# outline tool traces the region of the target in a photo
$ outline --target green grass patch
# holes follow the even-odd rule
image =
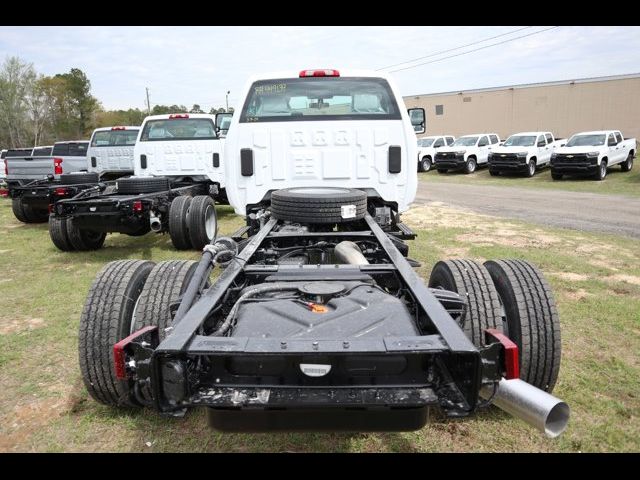
[[[493,407],[467,419],[447,420],[434,412],[431,423],[418,432],[374,434],[224,434],[209,430],[203,409],[191,411],[183,418],[165,418],[151,411],[117,410],[98,404],[88,396],[82,384],[77,361],[77,327],[83,303],[94,276],[108,261],[126,258],[144,258],[156,261],[172,259],[198,259],[199,253],[174,251],[167,235],[150,234],[137,238],[116,234],[107,236],[105,249],[95,252],[60,253],[51,243],[46,225],[23,225],[13,218],[8,200],[0,201],[0,252],[4,264],[1,278],[2,308],[0,315],[0,451],[264,451],[426,452],[431,451],[635,451],[640,450],[640,253],[635,239],[546,228],[438,207],[422,207],[405,216],[405,221],[418,230],[418,238],[410,244],[410,256],[424,263],[417,271],[425,280],[437,259],[455,256],[482,259],[504,257],[524,258],[539,265],[551,283],[560,310],[563,352],[559,381],[554,393],[568,402],[573,414],[567,433],[553,441]],[[228,235],[243,223],[228,206],[219,209],[220,235]]]

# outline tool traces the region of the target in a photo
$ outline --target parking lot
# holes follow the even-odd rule
[[[0,283],[3,299],[0,320],[0,451],[324,451],[379,452],[390,451],[637,451],[640,447],[640,397],[640,365],[637,353],[640,349],[640,253],[633,231],[637,224],[618,226],[618,234],[589,232],[579,224],[561,223],[562,216],[571,217],[571,206],[547,216],[534,214],[536,210],[515,203],[514,199],[565,199],[611,202],[620,197],[623,205],[637,205],[637,195],[603,196],[587,193],[580,197],[568,191],[569,182],[544,189],[507,185],[520,179],[499,178],[499,184],[469,186],[470,176],[445,176],[432,172],[421,175],[418,199],[403,220],[418,232],[417,240],[410,242],[410,255],[423,263],[418,271],[424,279],[439,258],[524,258],[537,264],[547,275],[557,301],[562,325],[562,361],[559,382],[554,393],[571,404],[572,416],[567,433],[553,441],[493,407],[468,420],[447,420],[436,416],[424,429],[410,433],[364,434],[221,434],[208,429],[203,410],[190,411],[185,418],[165,418],[151,411],[116,411],[90,400],[83,386],[77,364],[77,332],[81,306],[94,275],[109,260],[135,258],[162,260],[178,258],[197,259],[197,252],[175,252],[167,235],[148,234],[137,238],[118,234],[108,235],[104,249],[94,252],[60,252],[49,241],[46,225],[20,224],[11,213],[10,200],[0,199],[0,252],[12,261],[7,263]],[[227,206],[219,209],[221,234],[228,234],[243,223]],[[615,180],[613,174],[603,183],[588,184],[599,187]],[[600,223],[607,224],[622,208]],[[484,170],[474,174],[483,179]]]

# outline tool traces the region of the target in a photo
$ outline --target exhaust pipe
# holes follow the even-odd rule
[[[150,226],[151,230],[155,232],[160,232],[162,229],[162,225],[161,220],[159,217],[155,216],[153,212],[150,212],[150,219],[149,217]]]
[[[358,246],[354,242],[348,241],[343,241],[334,246],[334,253],[337,259],[344,263],[354,265],[367,265],[369,263]]]
[[[570,415],[570,408],[564,401],[519,379],[502,379],[497,385],[495,395],[491,386],[484,386],[480,391],[480,396],[486,400],[491,400],[493,404],[510,414],[519,418],[535,428],[543,432],[550,438],[554,438],[563,433],[567,426]]]

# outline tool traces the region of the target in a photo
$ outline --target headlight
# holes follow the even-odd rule
[[[585,155],[588,157],[597,157],[599,156],[599,152],[595,151],[597,152],[590,152]]]
[[[453,152],[457,155],[463,155],[467,152],[464,150],[459,151]]]
[[[526,157],[528,153],[529,152],[519,152],[515,155],[518,157]]]

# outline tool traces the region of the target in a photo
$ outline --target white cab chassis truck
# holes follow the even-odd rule
[[[216,237],[217,221],[214,199],[224,199],[223,190],[225,181],[222,157],[222,144],[213,115],[178,113],[146,117],[139,130],[133,150],[133,176],[117,179],[114,191],[106,193],[96,189],[70,199],[57,202],[49,226],[52,241],[60,250],[94,250],[102,247],[107,233],[116,232],[139,237],[151,231],[157,233],[169,233],[174,247],[178,249],[201,249]]]
[[[555,139],[551,132],[524,132],[513,134],[502,144],[493,148],[488,157],[490,175],[494,176],[504,173],[520,173],[530,177],[534,176],[538,169],[549,165],[553,152],[565,143]]]
[[[607,168],[616,165],[620,165],[623,172],[627,172],[632,169],[635,154],[637,150],[637,143],[635,138],[625,139],[619,130],[596,131],[576,133],[569,139],[563,147],[556,149],[551,158],[551,172],[553,180],[560,180],[566,175],[589,175],[598,180],[603,181],[607,174]]]
[[[479,166],[488,164],[488,156],[492,149],[498,146],[500,142],[499,136],[494,133],[483,133],[479,134],[467,135],[457,138],[450,146],[439,149],[435,156],[434,166],[439,173],[445,173],[449,171],[462,171],[465,173],[473,173]]]
[[[401,96],[388,75],[378,72],[323,69],[260,75],[251,79],[244,91],[240,110],[233,117],[224,154],[226,182],[230,203],[246,220],[246,226],[205,246],[200,262],[125,260],[108,263],[91,285],[80,320],[79,339],[80,368],[86,389],[95,400],[114,407],[147,407],[176,417],[195,407],[206,407],[210,426],[223,431],[399,431],[420,429],[433,408],[453,417],[467,416],[491,402],[555,437],[566,428],[570,407],[550,394],[558,375],[560,363],[560,333],[557,312],[546,281],[535,266],[520,260],[489,261],[455,260],[436,262],[427,285],[414,271],[405,240],[416,235],[399,222],[398,214],[409,206],[416,193],[416,132],[424,132],[424,109],[414,109],[408,116]],[[211,271],[218,266],[224,269],[211,284]]]
[[[426,172],[430,170],[433,164],[433,161],[438,150],[446,146],[450,146],[455,140],[455,136],[444,135],[440,136],[431,136],[420,138],[417,140],[418,148],[417,159],[419,172]]]

